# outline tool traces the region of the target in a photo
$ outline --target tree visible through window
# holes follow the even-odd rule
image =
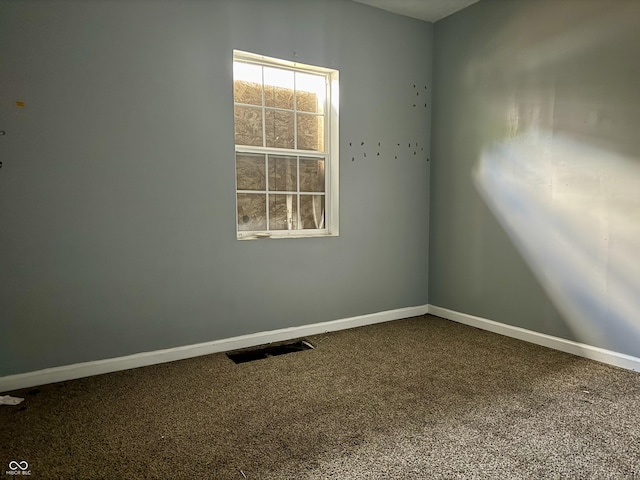
[[[238,237],[337,235],[337,71],[297,64],[235,51],[233,67],[236,169],[237,221]]]

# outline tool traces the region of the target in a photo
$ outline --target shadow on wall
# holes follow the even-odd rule
[[[637,59],[640,54],[640,2],[618,1],[613,8],[609,2],[588,1],[534,2],[519,5],[517,15],[496,32],[465,72],[464,87],[479,89],[483,94],[476,96],[489,117],[479,133],[490,147],[485,148],[474,175],[476,186],[579,339],[586,343],[640,356],[640,186],[640,97],[636,94],[640,76]]]
[[[622,0],[613,4],[599,0],[569,0],[561,2],[542,0],[534,2],[509,4],[518,8],[517,16],[506,18],[504,23],[481,48],[464,72],[464,87],[482,94],[474,96],[481,103],[477,105],[491,118],[481,126],[484,139],[500,140],[517,136],[532,129],[544,129],[565,134],[609,150],[640,157],[640,137],[636,133],[640,128],[640,98],[637,94],[640,72],[637,60],[640,54],[640,1]]]

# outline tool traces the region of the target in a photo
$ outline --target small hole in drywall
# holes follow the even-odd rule
[[[236,364],[249,362],[276,356],[313,349],[315,348],[311,343],[306,340],[298,340],[298,341],[275,345],[268,345],[240,351],[230,352],[226,354],[228,358],[235,362]]]

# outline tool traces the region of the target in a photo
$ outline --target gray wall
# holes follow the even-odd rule
[[[472,182],[472,173],[484,149],[503,139],[534,129],[545,130],[606,151],[618,153],[637,162],[640,157],[640,97],[638,93],[640,46],[640,3],[635,1],[559,1],[551,0],[521,1],[484,0],[434,25],[434,104],[433,108],[430,246],[430,304],[573,340],[584,339],[581,325],[567,322],[550,301],[517,250],[480,197]],[[618,350],[636,356],[640,355],[640,338]],[[616,243],[610,241],[608,253],[616,255]],[[595,345],[611,347],[604,338]],[[637,318],[626,318],[627,322],[637,322]],[[627,258],[632,264],[640,258]],[[603,272],[607,276],[616,272]]]
[[[0,129],[7,131],[0,144],[0,376],[347,317],[428,303],[429,139],[432,25],[343,0],[127,1],[82,1],[0,2]],[[340,141],[340,237],[330,238],[236,241],[235,228],[233,113],[231,67],[233,48],[339,69],[341,84]],[[25,101],[25,108],[16,108],[15,101]]]

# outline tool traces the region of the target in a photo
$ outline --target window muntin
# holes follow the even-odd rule
[[[234,51],[234,115],[236,162],[237,226],[238,238],[323,235],[337,235],[337,131],[337,71],[307,66]]]

